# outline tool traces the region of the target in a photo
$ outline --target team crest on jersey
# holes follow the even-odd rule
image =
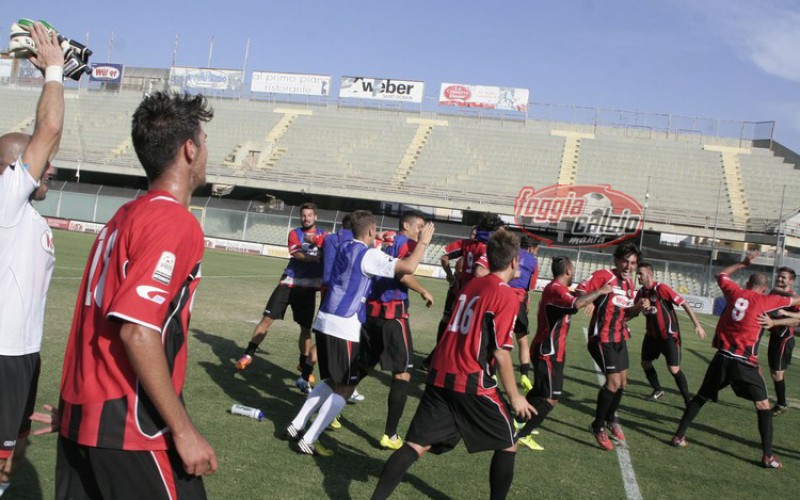
[[[53,256],[55,252],[52,232],[48,229],[48,230],[44,231],[41,238],[41,242],[43,249],[49,254]]]
[[[579,186],[571,185],[554,185],[537,190],[530,186],[522,187],[515,200],[514,210],[515,222],[526,232],[551,247],[603,247],[613,245],[638,235],[643,225],[642,206],[633,198],[604,184]]]
[[[166,285],[170,284],[175,264],[175,256],[172,252],[164,251],[161,255],[152,276],[152,280],[160,282]]]

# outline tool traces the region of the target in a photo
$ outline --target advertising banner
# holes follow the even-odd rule
[[[180,87],[184,89],[199,90],[238,91],[242,84],[243,78],[243,74],[241,70],[234,70],[203,68],[181,67],[170,67],[169,85],[175,87]]]
[[[0,59],[0,78],[10,78],[12,73],[13,63],[13,59],[8,59],[2,58],[4,59]]]
[[[109,83],[121,83],[122,79],[124,65],[120,64],[106,63],[91,63],[92,72],[90,76],[90,81]]]
[[[528,89],[447,83],[442,83],[440,89],[439,106],[452,106],[473,107],[487,109],[508,110],[526,112],[528,108],[529,94]]]
[[[344,98],[354,98],[408,102],[421,103],[424,95],[424,82],[407,80],[384,79],[365,77],[342,76],[339,97]]]
[[[331,80],[330,76],[323,75],[284,73],[255,71],[252,73],[251,92],[258,92],[299,95],[326,96],[330,95]]]

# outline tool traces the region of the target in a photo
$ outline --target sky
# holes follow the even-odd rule
[[[425,96],[438,96],[440,82],[529,88],[531,102],[714,118],[735,121],[776,121],[774,139],[800,153],[800,0],[550,0],[467,0],[321,1],[305,0],[84,1],[64,2],[30,0],[2,8],[0,28],[7,31],[18,16],[48,20],[64,35],[87,43],[94,51],[93,62],[108,62],[113,32],[110,61],[131,66],[167,68],[172,64],[176,34],[178,39],[177,65],[206,67],[213,36],[212,68],[241,69],[245,63],[245,48],[249,38],[246,84],[251,70],[323,74],[332,75],[335,87],[343,75],[426,81]]]

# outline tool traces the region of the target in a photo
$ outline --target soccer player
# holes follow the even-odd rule
[[[539,265],[536,255],[538,251],[538,243],[529,236],[521,236],[520,241],[519,266],[519,276],[514,278],[508,285],[517,293],[520,300],[520,308],[514,328],[514,332],[518,343],[519,357],[520,383],[525,392],[530,391],[533,386],[528,374],[530,370],[531,359],[528,339],[529,329],[529,291],[535,286]]]
[[[289,439],[298,439],[297,451],[304,454],[329,456],[333,453],[317,443],[320,433],[339,415],[363,374],[359,365],[361,327],[366,319],[365,301],[369,294],[375,276],[389,277],[413,274],[433,236],[434,226],[428,222],[420,231],[418,244],[407,258],[396,259],[373,247],[377,229],[375,217],[370,211],[358,210],[351,214],[351,222],[354,239],[342,243],[338,249],[331,274],[330,285],[321,304],[313,326],[315,332],[320,374],[323,379],[309,394],[304,404],[284,433]],[[318,411],[317,418],[303,434],[306,425],[312,414]]]
[[[379,442],[381,448],[398,450],[404,441],[397,435],[397,428],[405,407],[413,365],[413,344],[408,312],[409,304],[408,292],[409,288],[419,293],[429,308],[433,305],[433,297],[419,282],[414,275],[408,274],[399,279],[395,277],[376,277],[367,304],[367,317],[362,329],[362,343],[361,348],[366,354],[366,366],[371,368],[380,361],[382,370],[392,371],[392,380],[388,396],[385,431]],[[414,251],[419,234],[425,223],[424,218],[418,212],[410,211],[404,213],[399,222],[399,232],[394,235],[392,243],[384,249],[385,253],[397,259],[404,259]]]
[[[731,274],[748,267],[759,252],[751,252],[739,263],[730,265],[717,274],[717,282],[725,297],[727,304],[718,322],[712,345],[718,349],[709,365],[700,389],[687,406],[677,430],[672,439],[672,445],[676,447],[687,447],[686,432],[704,404],[709,400],[717,401],[719,391],[729,385],[737,396],[753,402],[758,416],[758,427],[762,443],[762,465],[766,468],[782,468],[781,462],[772,452],[773,422],[766,386],[758,365],[758,348],[762,332],[758,319],[763,313],[800,304],[800,297],[788,297],[780,295],[767,295],[768,279],[763,273],[756,272],[751,274],[744,290],[731,279]]]
[[[262,318],[256,326],[245,352],[235,364],[237,370],[244,370],[251,364],[257,348],[265,338],[273,322],[277,319],[283,320],[287,307],[291,306],[294,321],[300,326],[298,345],[300,353],[297,370],[301,372],[311,349],[311,330],[316,304],[316,293],[321,289],[323,268],[321,252],[327,232],[316,227],[317,215],[317,206],[312,203],[304,203],[300,208],[301,226],[293,229],[289,234],[288,239],[289,262],[278,284],[271,295],[263,312]]]
[[[0,303],[0,424],[0,496],[9,487],[13,463],[24,459],[26,438],[30,430],[30,417],[35,403],[40,369],[40,356],[47,291],[55,262],[52,230],[29,202],[46,198],[49,180],[54,173],[50,161],[57,150],[62,135],[65,105],[62,79],[64,59],[55,31],[49,34],[38,21],[30,34],[38,52],[28,60],[44,73],[45,81],[37,108],[33,135],[10,133],[0,137],[0,288],[4,291]]]
[[[470,453],[494,449],[490,470],[491,499],[505,498],[513,481],[516,447],[513,417],[493,375],[497,372],[510,400],[513,412],[519,419],[528,420],[535,411],[517,389],[510,350],[513,349],[513,329],[519,305],[516,294],[507,284],[517,273],[519,245],[515,235],[499,230],[488,241],[489,275],[470,281],[458,296],[455,309],[446,330],[433,354],[424,393],[408,431],[406,443],[387,460],[372,499],[386,499],[399,484],[407,470],[428,451],[439,454],[449,451],[463,438]]]
[[[449,322],[456,298],[473,277],[480,277],[489,273],[486,257],[486,243],[493,232],[505,226],[503,222],[497,214],[486,212],[481,218],[475,228],[474,235],[469,238],[455,241],[445,247],[445,254],[441,257],[440,262],[450,286],[437,332],[437,345]],[[458,276],[454,276],[450,264],[450,260],[458,259],[457,266],[461,266]],[[428,368],[433,352],[423,362],[423,367]]]
[[[596,271],[576,288],[576,294],[580,295],[593,292],[608,284],[612,286],[613,292],[595,299],[589,328],[588,349],[592,357],[606,377],[606,381],[599,391],[594,420],[591,426],[591,430],[600,447],[606,450],[614,450],[606,430],[610,431],[613,439],[620,443],[624,443],[625,437],[619,424],[616,413],[626,386],[629,363],[627,344],[630,334],[627,324],[627,318],[638,313],[638,308],[634,306],[635,291],[632,276],[640,257],[640,252],[636,246],[631,243],[624,243],[617,246],[614,253],[615,268]]]
[[[203,124],[214,116],[204,97],[157,92],[144,97],[132,116],[132,144],[150,182],[147,193],[121,207],[97,236],[84,271],[64,360],[59,407],[60,432],[56,468],[56,498],[206,498],[201,476],[212,474],[217,468],[216,452],[192,424],[183,402],[190,309],[199,280],[205,238],[200,225],[188,209],[193,191],[206,183],[207,144]]]
[[[538,427],[558,403],[562,392],[567,336],[569,332],[571,315],[600,297],[611,293],[614,288],[608,283],[590,293],[577,297],[569,291],[575,271],[574,265],[567,256],[553,257],[551,268],[554,279],[544,288],[539,304],[537,316],[537,330],[530,349],[530,358],[533,362],[535,384],[525,397],[536,410],[536,414],[523,426],[518,435],[519,443],[535,450],[544,449],[529,436]]]
[[[785,413],[788,409],[788,403],[786,398],[785,377],[785,371],[790,363],[795,342],[794,338],[795,332],[795,326],[779,325],[770,329],[770,334],[768,348],[768,361],[776,395],[776,404],[772,409],[773,417]],[[789,296],[796,296],[793,290],[794,281],[796,277],[795,271],[787,267],[782,267],[778,270],[776,286],[770,294]],[[793,308],[791,312],[797,312],[798,308]]]
[[[655,280],[652,264],[639,262],[637,275],[639,283],[643,287],[637,292],[635,303],[645,299],[642,311],[645,317],[646,333],[643,339],[641,355],[641,365],[654,392],[648,398],[655,401],[665,396],[652,362],[663,354],[669,369],[687,405],[691,398],[687,380],[680,367],[681,351],[680,327],[674,306],[683,307],[693,323],[695,332],[701,339],[705,339],[705,332],[689,304],[668,286]]]

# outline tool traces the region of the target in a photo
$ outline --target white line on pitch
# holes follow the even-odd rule
[[[622,446],[615,446],[616,451],[622,476],[623,483],[626,493],[627,500],[642,500],[642,497],[633,467],[629,452],[626,445]],[[598,381],[601,385],[605,383],[603,374],[600,368],[593,360]],[[584,337],[588,340],[588,328],[583,328]]]

